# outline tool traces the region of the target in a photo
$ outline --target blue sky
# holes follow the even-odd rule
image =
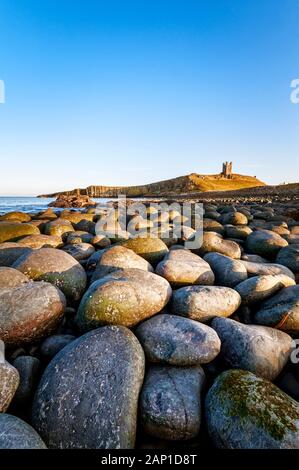
[[[299,181],[299,106],[290,102],[290,82],[299,76],[299,4],[298,0],[153,0],[149,1],[53,0],[0,0],[0,79],[5,81],[6,103],[0,105],[0,195],[32,195],[94,184],[115,185],[142,184],[190,173],[217,173],[223,160],[233,160],[235,172],[256,175],[267,182]]]

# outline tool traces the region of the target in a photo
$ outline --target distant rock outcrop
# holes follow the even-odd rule
[[[49,204],[50,207],[65,208],[81,208],[85,207],[96,206],[96,203],[89,198],[91,197],[84,195],[67,195],[63,193],[62,193],[58,195],[57,199]]]

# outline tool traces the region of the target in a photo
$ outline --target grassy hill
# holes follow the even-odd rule
[[[56,197],[61,194],[69,196],[78,194],[85,195],[96,198],[105,197],[116,197],[120,194],[126,194],[126,196],[131,198],[138,197],[162,197],[173,196],[197,192],[234,190],[252,187],[262,186],[266,185],[255,177],[236,174],[232,174],[230,179],[226,178],[221,174],[211,175],[201,175],[193,172],[192,174],[144,185],[132,186],[121,186],[111,187],[94,185],[86,188],[74,189],[70,191],[64,191],[59,193],[47,194],[39,197]]]

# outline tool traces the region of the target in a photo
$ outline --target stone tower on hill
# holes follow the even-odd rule
[[[232,176],[232,162],[229,162],[227,161],[223,163],[222,170],[222,175],[227,178],[230,179]]]

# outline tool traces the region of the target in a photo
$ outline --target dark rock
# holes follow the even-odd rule
[[[14,396],[13,402],[16,404],[21,405],[27,404],[31,400],[33,396],[39,379],[40,369],[41,368],[40,361],[36,357],[23,355],[18,357],[13,361],[13,365],[19,373],[20,379],[19,385],[16,392]]]
[[[58,334],[50,336],[43,341],[40,347],[40,354],[45,358],[49,360],[53,358],[59,351],[76,339],[76,337],[72,335],[66,334]]]
[[[201,391],[205,381],[205,376],[203,370],[200,366],[190,367],[152,366],[147,372],[140,398],[140,417],[142,427],[146,433],[152,436],[168,440],[186,440],[197,436],[200,430],[201,416]]]
[[[74,341],[56,355],[47,368],[40,382],[33,405],[33,424],[50,448],[62,448],[125,449],[134,447],[136,428],[138,398],[143,379],[144,369],[144,353],[138,341],[131,331],[123,327],[115,326],[109,326],[92,331]]]

